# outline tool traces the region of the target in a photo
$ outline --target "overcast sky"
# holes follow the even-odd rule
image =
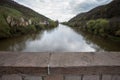
[[[16,2],[20,2],[19,3],[31,8],[36,11],[54,20],[64,21],[68,21],[69,19],[73,17],[79,13],[88,11],[93,8],[97,6],[105,4],[110,2],[111,1],[113,0],[15,0]]]

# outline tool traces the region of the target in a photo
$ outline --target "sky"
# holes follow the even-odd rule
[[[43,15],[46,15],[44,16],[51,18],[49,19],[58,20],[61,22],[70,20],[70,19],[80,13],[89,11],[90,10],[93,8],[95,8],[97,6],[106,4],[112,1],[113,0],[13,0],[15,1],[30,8]]]

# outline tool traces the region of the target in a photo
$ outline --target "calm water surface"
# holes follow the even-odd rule
[[[47,51],[56,52],[88,52],[105,51],[120,51],[120,44],[119,42],[115,42],[101,38],[99,38],[95,36],[89,34],[83,33],[76,29],[76,30],[64,25],[62,25],[60,24],[57,28],[50,30],[45,30],[35,34],[27,35],[15,38],[13,38],[5,40],[0,40],[0,51],[13,51],[30,52],[49,52]]]

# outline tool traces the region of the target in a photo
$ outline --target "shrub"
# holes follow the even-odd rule
[[[1,14],[0,16],[0,38],[6,38],[11,36],[10,32],[10,28],[8,24],[6,23],[5,19]]]
[[[35,25],[35,26],[38,31],[41,30],[47,29],[49,26],[50,25],[42,24],[39,24]]]
[[[105,19],[98,19],[96,22],[96,27],[98,31],[98,34],[102,36],[104,36],[104,34],[108,34],[109,28],[109,21]]]
[[[28,32],[36,32],[37,31],[35,26],[34,25],[30,25],[26,27]]]
[[[87,28],[89,32],[93,32],[94,30],[94,28],[93,28],[95,25],[95,20],[90,20],[89,22],[88,20],[87,27]]]
[[[55,21],[50,21],[49,23],[49,27],[57,27],[58,23],[58,21],[53,22]]]
[[[99,19],[95,20],[92,20],[88,21],[87,26],[88,31],[98,35],[105,36],[105,34],[108,34],[109,28],[109,21],[105,19]]]

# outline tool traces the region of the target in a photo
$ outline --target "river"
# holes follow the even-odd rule
[[[90,34],[84,33],[78,30],[73,29],[68,26],[67,26],[60,24],[59,25],[59,26],[53,29],[49,30],[45,30],[38,33],[31,34],[18,37],[8,39],[0,40],[0,51],[12,51],[29,52],[94,52],[98,51],[102,52],[107,51],[120,51],[120,43],[118,42],[112,41],[95,36],[94,36]]]

